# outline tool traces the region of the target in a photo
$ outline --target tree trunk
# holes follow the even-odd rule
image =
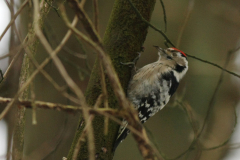
[[[25,126],[25,118],[26,110],[23,106],[22,108],[17,108],[16,122],[15,125],[13,139],[13,148],[12,159],[15,160],[21,160],[23,157],[24,138]],[[20,89],[27,80],[31,74],[32,63],[30,62],[30,58],[28,57],[26,53],[25,53],[21,70],[19,81],[19,87]],[[36,38],[34,29],[30,29],[30,30],[27,36],[28,36],[28,41],[31,42],[28,46],[32,54],[35,55],[36,53],[39,42]],[[44,1],[40,2],[43,3],[40,14],[41,18],[40,19],[40,24],[42,28],[43,26],[44,20],[49,12],[50,8],[50,6]],[[22,94],[18,97],[23,100],[27,100],[31,99],[31,97],[29,93],[30,86],[29,86],[21,93]],[[49,3],[51,3],[50,0]]]
[[[123,66],[120,62],[127,62],[131,61],[138,55],[137,52],[140,52],[143,44],[145,40],[147,33],[148,25],[141,20],[134,10],[130,4],[128,0],[116,0],[113,9],[103,40],[104,49],[110,56],[123,88],[126,92],[127,88],[131,75],[131,69],[127,66]],[[112,147],[117,135],[119,125],[114,122],[110,121],[108,125],[108,134],[104,136],[104,117],[100,116],[95,116],[93,122],[95,142],[96,152],[96,156],[99,159],[103,159],[105,160],[113,158]],[[94,105],[98,97],[101,93],[101,80],[99,72],[99,63],[97,59],[93,68],[92,72],[87,89],[86,94],[86,98],[89,105]],[[150,21],[151,16],[156,0],[131,0],[141,14],[146,20]],[[83,130],[84,126],[84,121],[81,116],[77,131],[70,150],[68,156],[68,160],[72,159],[73,154],[77,141]],[[106,77],[106,81],[108,96],[108,100],[110,108],[117,108],[118,104],[113,92],[110,86],[108,79]],[[88,151],[87,142],[82,142],[80,151],[78,154],[78,160],[83,160],[88,159]]]

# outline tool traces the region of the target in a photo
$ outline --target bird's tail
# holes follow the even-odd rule
[[[130,130],[126,128],[125,128],[123,132],[119,135],[114,144],[113,148],[113,152],[115,152],[116,149],[120,143],[121,142],[125,139],[130,132]]]

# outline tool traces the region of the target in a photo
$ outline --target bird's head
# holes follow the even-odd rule
[[[171,48],[163,49],[158,46],[154,46],[156,49],[157,47],[159,57],[159,61],[172,61],[181,66],[186,66],[188,65],[187,56],[184,52],[176,48]]]

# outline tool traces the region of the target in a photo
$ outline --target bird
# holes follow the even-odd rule
[[[153,46],[157,49],[159,57],[157,61],[146,65],[136,71],[136,72],[132,77],[128,85],[127,93],[127,97],[130,102],[132,102],[135,108],[138,112],[138,116],[141,123],[145,123],[148,119],[154,115],[159,111],[164,108],[169,101],[171,97],[176,91],[179,85],[180,80],[184,77],[188,69],[188,64],[187,55],[182,51],[176,48],[171,48],[163,49],[158,46]],[[128,124],[127,120],[123,120],[119,130],[117,138],[113,146],[113,153],[118,146],[127,136],[130,132],[130,130],[126,128]]]

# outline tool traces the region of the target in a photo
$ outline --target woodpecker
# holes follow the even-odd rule
[[[128,99],[134,104],[136,110],[138,110],[138,116],[141,122],[141,123],[145,123],[150,117],[154,115],[166,105],[170,99],[170,98],[175,92],[178,86],[180,81],[186,73],[188,69],[188,63],[186,54],[180,50],[175,48],[171,48],[163,49],[157,46],[153,46],[158,50],[159,59],[155,62],[147,65],[137,70],[135,74],[132,78],[129,83],[127,94]],[[125,120],[123,120],[122,125],[119,130],[118,136],[113,147],[114,152],[121,141],[122,142],[130,132],[126,127],[129,123]]]

